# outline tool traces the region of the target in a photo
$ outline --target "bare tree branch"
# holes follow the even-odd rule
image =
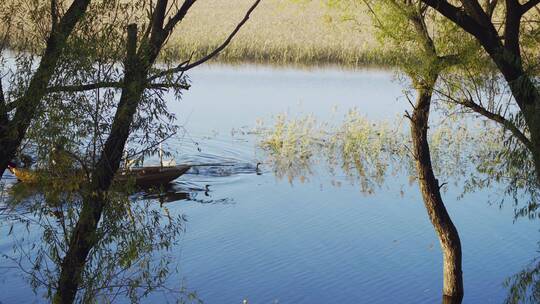
[[[519,40],[520,36],[520,31],[522,14],[522,10],[521,6],[517,0],[506,0],[505,22],[504,25],[504,44],[505,48],[517,57],[519,56],[520,52],[520,44]]]
[[[151,34],[150,38],[151,40],[156,39],[164,39],[162,34],[163,28],[163,24],[165,17],[167,6],[167,0],[158,0],[156,4],[154,12],[152,16],[151,25]],[[150,44],[155,45],[155,42]]]
[[[491,19],[493,16],[493,14],[498,4],[498,0],[490,0],[492,1],[487,0],[486,9],[486,13]]]
[[[0,108],[3,105],[5,105],[5,99],[3,87],[2,81],[1,81],[2,79],[0,78]]]
[[[483,44],[492,44],[491,38],[492,39],[496,37],[490,37],[497,31],[491,26],[485,27],[474,18],[469,15],[462,9],[451,4],[447,1],[443,0],[420,0],[427,4],[452,21],[461,27],[466,31],[474,36]]]
[[[456,103],[465,107],[491,120],[500,124],[509,131],[521,142],[529,149],[532,149],[532,144],[529,138],[512,122],[507,119],[501,115],[492,112],[472,101],[463,99],[461,100],[451,99]]]
[[[540,4],[540,0],[529,0],[529,1],[521,5],[521,14],[525,14],[526,13],[531,9],[537,5]]]
[[[167,23],[164,27],[163,29],[166,34],[170,34],[176,25],[184,18],[188,11],[191,7],[196,1],[197,0],[185,0],[183,4],[175,15],[169,19]]]
[[[56,30],[58,23],[58,5],[57,0],[51,0],[51,8],[50,6],[51,12],[51,30],[52,32],[56,31]]]
[[[150,77],[151,80],[168,75],[187,71],[199,65],[204,63],[219,54],[232,40],[239,31],[243,25],[247,22],[251,14],[261,1],[262,0],[256,0],[246,13],[244,17],[227,38],[223,43],[210,53],[203,57],[192,63],[189,63],[189,61],[186,61],[178,65],[177,67],[162,71],[154,76]]]
[[[462,0],[461,2],[467,14],[477,21],[479,23],[484,25],[488,25],[490,23],[490,19],[489,17],[483,9],[479,2],[476,0]]]
[[[111,82],[100,82],[88,84],[75,85],[55,86],[47,88],[47,93],[71,93],[89,91],[99,89],[123,89],[123,83],[121,82],[109,81]],[[162,90],[173,89],[181,89],[188,90],[190,87],[190,85],[185,83],[169,83],[165,82],[155,83],[150,83],[150,79],[146,87],[148,89]],[[6,104],[4,100],[2,103],[3,95],[0,99],[0,116],[4,113],[6,114],[16,109],[21,100],[16,100],[10,103]]]

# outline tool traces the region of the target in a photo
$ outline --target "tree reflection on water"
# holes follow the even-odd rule
[[[314,116],[291,117],[279,114],[269,126],[262,121],[255,131],[265,164],[272,170],[279,179],[287,179],[290,183],[307,181],[312,176],[323,173],[328,173],[332,176],[345,178],[347,182],[359,186],[359,190],[365,194],[371,194],[384,185],[390,177],[406,176],[409,184],[415,183],[417,176],[411,149],[411,142],[406,122],[397,118],[394,123],[372,121],[361,115],[357,109],[351,109],[340,124],[332,124],[318,121]],[[461,116],[450,117],[431,122],[429,137],[431,154],[433,161],[433,169],[443,185],[443,191],[449,183],[462,190],[458,198],[466,194],[484,189],[490,189],[495,195],[485,200],[498,205],[508,201],[514,205],[516,218],[524,216],[535,219],[539,192],[535,180],[534,170],[530,170],[531,159],[513,143],[511,135],[488,121],[465,119]],[[340,182],[332,182],[339,187]]]
[[[400,123],[393,125],[371,122],[354,110],[350,110],[343,122],[338,126],[318,122],[311,116],[296,118],[290,118],[285,115],[278,116],[272,126],[268,127],[262,125],[258,127],[259,143],[267,163],[274,171],[278,178],[286,178],[291,184],[296,180],[303,182],[318,170],[324,170],[334,176],[344,175],[350,183],[358,185],[362,193],[371,194],[382,187],[388,178],[399,174],[407,176],[409,183],[416,182],[418,177],[414,165],[414,158],[411,151],[411,137]],[[538,203],[539,193],[534,170],[529,170],[533,161],[520,145],[515,142],[511,135],[487,122],[455,120],[451,117],[431,124],[429,141],[433,162],[433,170],[441,181],[436,181],[442,189],[449,183],[462,190],[459,197],[471,192],[486,189],[496,193],[495,198],[486,197],[486,201],[502,204],[506,201],[513,203],[516,220],[525,216],[534,220],[538,215]],[[540,302],[540,264],[536,260],[531,266],[510,278],[505,283],[509,290],[507,303],[518,303],[523,301]],[[443,297],[443,303],[461,303],[461,298]]]
[[[196,293],[190,291],[180,282],[171,286],[170,276],[178,271],[178,264],[171,251],[179,242],[179,238],[184,231],[185,216],[169,210],[165,204],[157,204],[154,198],[146,198],[135,195],[130,196],[117,192],[110,192],[107,198],[109,202],[103,211],[103,218],[95,231],[86,231],[83,238],[95,238],[95,243],[84,265],[78,265],[83,269],[75,302],[112,302],[121,298],[127,298],[132,302],[138,302],[152,293],[163,293],[177,302],[188,303],[199,303]],[[55,201],[48,200],[44,193],[35,193],[22,199],[7,201],[7,206],[2,212],[2,230],[6,231],[13,250],[3,252],[2,256],[7,264],[18,268],[35,293],[44,293],[47,299],[52,300],[59,287],[59,274],[65,268],[74,266],[63,262],[63,258],[70,246],[69,239],[80,217],[80,201],[77,193],[65,193],[57,197]],[[173,199],[185,199],[184,195]]]

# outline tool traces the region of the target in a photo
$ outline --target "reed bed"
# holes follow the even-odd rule
[[[213,61],[238,64],[247,63],[306,66],[335,65],[348,68],[371,66],[391,66],[395,61],[390,52],[382,49],[375,39],[374,31],[368,12],[361,6],[348,10],[329,8],[324,1],[314,0],[264,0],[254,12],[248,22],[241,30],[230,45]],[[166,54],[176,60],[195,59],[208,53],[222,43],[243,17],[254,0],[200,0],[193,7],[168,42]],[[17,0],[6,0],[0,7],[0,14],[3,20],[14,13],[14,6],[18,14],[11,27],[7,28],[5,22],[0,23],[0,33],[10,32],[9,46],[14,49],[30,49],[35,52],[43,45],[49,22],[47,14],[37,14],[42,20],[34,20],[27,15],[32,5],[9,5],[17,4]],[[140,23],[146,21],[134,19]]]
[[[391,65],[393,61],[390,53],[380,49],[374,37],[370,19],[366,11],[360,7],[352,12],[329,8],[321,1],[266,0],[261,3],[248,22],[233,41],[216,60],[229,63],[258,63],[278,65],[302,65],[313,66],[330,64],[348,67],[357,67],[371,65]],[[206,0],[197,3],[169,43],[169,50],[179,59],[202,56],[220,44],[243,16],[253,0]]]

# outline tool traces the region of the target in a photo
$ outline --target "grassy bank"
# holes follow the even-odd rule
[[[391,66],[393,61],[389,53],[380,49],[374,37],[370,18],[362,5],[348,10],[331,9],[319,0],[263,0],[250,19],[227,48],[214,61],[225,63],[253,63],[260,64],[314,66],[333,65],[349,68],[371,66]],[[254,0],[199,0],[193,7],[167,44],[168,53],[178,60],[185,60],[193,54],[193,60],[210,52],[222,43],[243,17]],[[1,6],[0,14],[3,20],[16,11],[17,19],[13,21],[14,26],[7,28],[4,23],[0,24],[0,31],[10,31],[10,47],[14,49],[38,49],[42,47],[48,26],[49,18],[46,13],[38,14],[34,23],[23,21],[28,19],[28,11],[32,5],[20,6],[15,5],[15,11],[12,8],[15,0],[8,0]],[[42,24],[34,29],[32,24]],[[344,21],[351,18],[355,21]]]
[[[378,65],[390,66],[393,58],[385,52],[378,49],[369,17],[362,7],[348,11],[349,16],[344,16],[343,11],[329,9],[321,1],[264,0],[254,13],[252,17],[231,44],[216,60],[229,63],[258,63],[280,65],[302,65],[313,66],[329,64],[351,67]],[[207,53],[221,43],[241,18],[253,0],[207,0],[198,2],[183,23],[181,28],[172,38],[169,45],[178,58],[188,58],[193,53],[195,58]],[[354,17],[355,21],[343,21],[343,18]]]

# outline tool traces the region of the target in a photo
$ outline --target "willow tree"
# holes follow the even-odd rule
[[[99,1],[89,5],[84,17],[63,44],[63,52],[59,55],[54,71],[46,82],[43,96],[27,113],[29,118],[24,133],[17,141],[18,147],[22,142],[36,159],[43,175],[38,177],[48,203],[54,206],[69,204],[78,207],[70,209],[77,212],[76,223],[65,232],[66,248],[64,255],[60,257],[60,271],[53,301],[60,303],[70,303],[75,299],[82,282],[88,258],[99,239],[99,233],[103,230],[100,221],[118,194],[111,186],[113,179],[125,154],[133,155],[155,151],[159,143],[173,135],[177,129],[174,115],[168,111],[166,94],[171,88],[177,97],[189,87],[185,72],[204,63],[217,55],[227,46],[245,23],[260,1],[254,1],[244,17],[218,47],[202,58],[186,58],[181,64],[168,56],[167,42],[171,35],[195,4],[195,0],[178,1],[173,0],[143,1]],[[10,110],[18,112],[20,102],[19,93],[32,78],[33,69],[34,53],[19,52],[15,58],[16,63],[24,73],[10,73],[8,93]],[[59,164],[51,152],[54,146],[60,146],[67,155],[65,163]],[[42,13],[34,15],[36,24],[46,24],[51,16]],[[69,191],[77,191],[78,196],[65,196]],[[80,178],[80,174],[74,175],[74,171],[85,174]],[[22,50],[28,50],[27,45],[22,45]],[[130,148],[125,147],[129,141]],[[36,5],[44,4],[38,1]]]
[[[388,192],[393,190],[383,186],[387,180],[395,181],[396,174],[406,174],[411,182],[423,183],[419,179],[416,166],[417,160],[409,148],[411,141],[411,134],[404,129],[402,124],[403,120],[395,120],[390,123],[367,120],[358,110],[351,110],[346,115],[343,122],[337,124],[322,122],[311,116],[297,118],[280,114],[272,126],[267,127],[263,124],[255,131],[260,137],[260,143],[266,162],[274,171],[278,178],[287,178],[290,182],[310,180],[317,169],[329,172],[338,179],[331,182],[333,186],[339,187],[343,178],[352,185],[357,185],[362,193],[368,195],[381,191]],[[498,129],[494,127],[466,129],[457,122],[442,117],[431,124],[429,142],[432,165],[435,175],[446,180],[449,184],[460,181],[464,172],[471,173],[476,160],[484,159],[485,155],[476,155],[479,150],[488,151],[500,142]],[[443,300],[450,303],[460,302],[460,297],[443,296]],[[399,187],[395,187],[396,194],[400,192]]]
[[[32,71],[29,81],[16,98],[11,99],[5,94],[0,80],[0,179],[9,163],[14,157],[36,113],[35,109],[41,105],[43,97],[47,94],[49,82],[54,74],[67,42],[78,22],[84,17],[91,0],[75,0],[66,9],[57,0],[51,0],[48,6],[43,4],[48,2],[31,1],[28,4],[32,9],[23,16],[25,20],[15,20],[8,14],[3,16],[3,24],[5,46],[17,39],[15,34],[10,34],[30,23],[31,31],[38,31],[45,24],[46,29],[44,34],[45,42],[39,63],[36,69]],[[22,4],[15,1],[3,1],[0,5],[4,9],[9,9],[16,5],[18,9]],[[41,18],[44,14],[49,17],[48,22]],[[32,20],[39,20],[37,24],[32,24]]]
[[[463,295],[462,254],[460,238],[457,230],[446,208],[441,195],[441,185],[435,175],[433,168],[428,137],[429,119],[434,91],[441,74],[456,64],[462,58],[467,56],[466,41],[462,41],[460,45],[455,43],[460,32],[448,24],[437,20],[433,10],[420,1],[411,1],[389,0],[388,1],[366,2],[378,30],[382,44],[390,44],[396,51],[396,58],[401,58],[399,66],[411,82],[416,96],[415,103],[411,102],[412,112],[405,115],[410,121],[412,144],[412,154],[416,167],[417,177],[426,210],[439,239],[443,257],[443,297],[445,302],[461,302]]]
[[[510,289],[507,297],[505,303],[509,304],[528,303],[536,303],[540,302],[540,261],[538,257],[534,257],[536,258],[523,269],[516,274],[512,276],[505,281],[504,285]]]
[[[156,61],[167,41],[177,26],[186,17],[196,0],[175,1],[159,0],[155,3],[142,1],[143,8],[150,13],[146,22],[140,26],[132,22],[127,27],[124,67],[121,83],[121,91],[107,137],[100,150],[100,155],[95,165],[91,170],[88,183],[82,188],[82,207],[78,221],[69,238],[69,248],[62,260],[58,286],[54,299],[56,303],[70,303],[74,300],[87,257],[96,242],[95,233],[109,198],[109,191],[115,174],[120,166],[126,143],[130,135],[134,120],[144,98],[145,91],[151,88],[154,81],[161,79],[170,79],[177,75],[183,78],[183,73],[211,59],[227,46],[240,29],[247,21],[251,13],[259,4],[260,0],[255,1],[244,17],[231,32],[221,45],[204,57],[194,60],[189,59],[169,69],[161,70],[155,67]]]
[[[540,180],[540,89],[537,84],[538,70],[538,16],[540,12],[538,0],[530,0],[526,1],[510,0],[501,1],[493,0],[480,1],[476,0],[468,1],[422,0],[422,2],[431,7],[473,37],[482,47],[495,65],[507,84],[518,108],[517,122],[507,119],[485,107],[470,100],[464,100],[463,104],[479,114],[498,122],[513,132],[518,131],[523,135],[518,138],[530,152],[535,167],[537,184]]]

